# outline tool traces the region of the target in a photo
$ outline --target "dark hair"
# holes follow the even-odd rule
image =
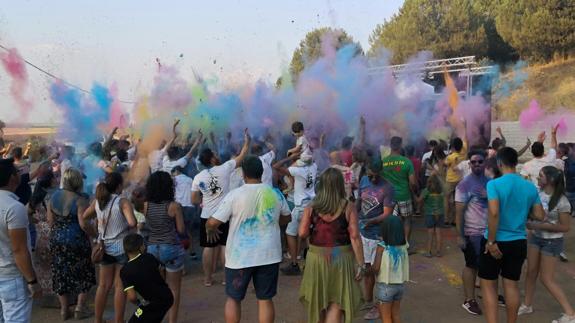
[[[443,190],[441,181],[438,175],[434,174],[428,178],[426,185],[427,190],[431,193],[436,194],[441,194]]]
[[[22,158],[23,154],[23,151],[21,147],[13,147],[11,153],[13,158],[18,160]]]
[[[179,152],[179,150],[177,146],[172,146],[167,149],[167,155],[170,160],[174,160],[177,159]]]
[[[498,138],[493,139],[493,140],[491,145],[492,149],[497,150],[501,147],[503,143],[502,139]]]
[[[536,142],[532,144],[531,149],[532,155],[535,157],[542,157],[544,153],[544,145],[540,142]]]
[[[105,177],[104,181],[99,183],[96,188],[96,192],[95,197],[98,203],[100,210],[104,210],[110,200],[112,194],[117,190],[119,186],[123,184],[123,178],[121,174],[116,172],[108,173]]]
[[[174,201],[174,183],[172,177],[168,173],[161,171],[156,171],[150,175],[146,183],[146,201],[154,203],[160,203],[165,202]]]
[[[471,150],[468,154],[468,159],[471,159],[472,156],[478,155],[482,157],[485,159],[487,155],[485,151],[480,149],[473,149],[475,150]]]
[[[553,166],[544,166],[541,170],[544,174],[547,180],[554,188],[553,194],[551,196],[548,206],[549,211],[553,210],[557,205],[562,196],[564,196],[565,190],[565,184],[564,175],[562,171]]]
[[[47,191],[51,186],[54,178],[54,174],[51,170],[42,175],[42,177],[38,178],[36,185],[34,186],[34,190],[30,199],[29,202],[31,209],[35,209],[45,198],[48,192]]]
[[[391,138],[390,142],[390,146],[391,150],[398,151],[401,149],[402,142],[402,138],[397,136],[395,136]]]
[[[213,151],[209,148],[205,148],[200,152],[199,159],[200,163],[206,167],[210,167],[212,162],[211,162],[214,157],[215,156]]]
[[[516,167],[518,162],[518,154],[516,150],[510,147],[502,147],[497,153],[497,158],[498,162],[505,166],[510,167]]]
[[[291,130],[292,128],[292,132],[297,133],[304,131],[304,127],[302,122],[298,121],[292,123]]]
[[[123,150],[121,149],[116,152],[116,157],[121,161],[119,162],[124,162],[128,160],[128,154],[126,150]]]
[[[445,159],[446,157],[445,153],[441,146],[442,145],[437,145],[432,151],[431,157],[430,157],[429,161],[432,165],[436,163],[441,160]]]
[[[259,143],[256,143],[251,146],[251,150],[252,154],[257,155],[262,155],[263,153],[263,145]]]
[[[492,169],[493,171],[494,178],[498,178],[502,176],[501,170],[499,168],[497,164],[497,159],[494,157],[490,157],[492,158],[487,158],[485,161],[485,168],[488,169]]]
[[[263,172],[263,166],[261,161],[258,157],[253,155],[250,155],[245,157],[241,165],[242,171],[245,177],[252,179],[261,179]]]
[[[398,216],[388,216],[382,221],[381,227],[382,241],[388,246],[398,246],[405,245],[406,241],[404,232],[403,228],[403,224],[401,220]]]
[[[569,153],[569,146],[565,143],[559,143],[558,146],[558,151],[559,151],[564,155],[568,155]]]
[[[354,137],[347,136],[343,138],[342,141],[341,145],[342,149],[346,149],[347,150],[351,149]]]
[[[94,155],[100,157],[102,154],[102,144],[98,142],[94,142],[90,144],[89,145],[87,151],[90,153],[88,154]]]
[[[429,146],[433,148],[437,146],[438,144],[439,143],[435,140],[430,140],[428,144]]]
[[[383,165],[381,161],[382,160],[374,159],[369,164],[367,168],[371,171],[379,174],[383,169]]]
[[[415,155],[415,147],[412,145],[408,145],[403,149],[405,149],[405,153],[407,157],[411,157]]]
[[[142,236],[138,234],[132,233],[126,236],[123,240],[123,244],[124,252],[133,254],[139,251],[140,251],[141,246],[144,245],[144,240]]]
[[[457,137],[454,137],[451,142],[451,146],[456,152],[460,152],[463,147],[463,142],[461,138]]]
[[[14,164],[14,160],[11,158],[7,159],[0,159],[0,187],[4,187],[8,185],[10,180],[11,176],[17,173],[17,170]]]

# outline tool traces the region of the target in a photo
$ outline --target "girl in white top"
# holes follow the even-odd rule
[[[97,185],[96,192],[96,198],[82,216],[84,221],[97,217],[98,229],[98,240],[104,240],[105,254],[99,267],[98,276],[98,286],[95,299],[95,322],[102,322],[107,296],[114,285],[114,310],[116,322],[123,322],[125,307],[125,295],[122,283],[119,276],[120,270],[127,261],[123,248],[123,239],[137,224],[134,214],[133,207],[130,201],[120,196],[123,189],[123,176],[119,173],[114,172],[106,175],[105,180]]]
[[[546,214],[545,220],[541,222],[527,222],[527,229],[533,230],[529,236],[527,259],[528,270],[525,285],[525,300],[518,310],[518,315],[529,314],[533,312],[532,304],[537,277],[541,276],[541,282],[562,307],[564,314],[557,320],[552,321],[561,323],[570,322],[575,322],[575,312],[568,300],[560,285],[555,282],[554,277],[556,265],[560,254],[563,250],[564,234],[570,230],[571,206],[564,193],[565,189],[564,176],[562,171],[553,166],[544,166],[539,173],[538,180],[541,201]]]
[[[404,291],[404,282],[409,281],[409,273],[408,244],[405,238],[402,221],[398,216],[389,216],[381,223],[382,235],[382,240],[378,245],[376,252],[376,257],[372,269],[376,275],[375,297],[378,302],[378,309],[383,322],[387,323],[400,322],[400,304]]]

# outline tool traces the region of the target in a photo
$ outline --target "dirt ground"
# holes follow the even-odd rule
[[[411,282],[406,285],[407,289],[402,302],[402,323],[458,323],[485,322],[484,316],[472,316],[461,308],[463,294],[460,276],[464,263],[463,256],[455,244],[455,236],[452,229],[443,229],[446,245],[443,257],[427,259],[420,254],[411,255],[410,260]],[[224,322],[223,307],[226,298],[224,288],[220,283],[208,288],[203,286],[200,262],[196,260],[188,263],[187,274],[182,281],[182,297],[179,315],[179,322]],[[305,310],[298,300],[298,294],[301,277],[288,277],[280,275],[277,297],[274,299],[276,308],[276,322],[306,322]],[[519,317],[520,323],[533,323],[550,322],[560,316],[561,308],[540,283],[538,284],[535,297],[534,314]],[[565,245],[567,254],[571,257],[571,262],[558,264],[556,279],[563,287],[572,304],[575,304],[575,234],[572,229],[567,237]],[[254,291],[250,289],[242,305],[242,322],[257,322],[257,308]],[[58,309],[42,308],[34,305],[32,322],[60,322]],[[423,251],[425,240],[425,230],[422,225],[422,219],[418,218],[415,225],[414,238],[416,247]],[[129,306],[126,310],[126,321],[130,316],[134,307]],[[505,315],[504,309],[500,308],[499,312],[502,323]],[[224,273],[220,270],[215,278],[221,281]],[[112,318],[112,310],[110,307],[104,317]],[[353,322],[364,322],[362,313]],[[522,280],[520,287],[522,291],[524,284]],[[84,321],[89,323],[93,318]]]

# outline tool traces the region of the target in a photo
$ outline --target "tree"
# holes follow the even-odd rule
[[[497,30],[504,40],[510,43],[520,54],[524,58],[536,61],[546,61],[551,59],[556,55],[564,57],[574,52],[575,46],[575,2],[571,0],[501,0],[497,11],[497,15],[495,19]]]
[[[389,20],[377,26],[369,39],[370,47],[369,55],[377,55],[382,48],[387,48],[393,52],[392,63],[402,63],[409,57],[424,49],[433,52],[434,56],[439,58],[472,55],[483,57],[487,56],[489,41],[487,35],[484,16],[478,12],[475,0],[407,0],[398,13]]]
[[[360,44],[357,42],[342,29],[334,29],[327,27],[323,27],[314,30],[306,34],[305,38],[301,41],[298,47],[294,51],[289,69],[293,81],[297,81],[299,75],[304,69],[306,67],[312,64],[322,56],[322,42],[329,33],[335,38],[335,49],[337,50],[347,45],[352,44],[356,47],[356,55],[362,55],[363,51]]]

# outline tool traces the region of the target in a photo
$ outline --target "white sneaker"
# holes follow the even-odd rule
[[[533,309],[532,306],[527,306],[523,304],[522,303],[518,311],[518,315],[530,314],[533,313]]]
[[[575,315],[573,316],[569,316],[565,314],[562,314],[562,315],[559,319],[551,321],[553,322],[551,323],[575,323]]]

